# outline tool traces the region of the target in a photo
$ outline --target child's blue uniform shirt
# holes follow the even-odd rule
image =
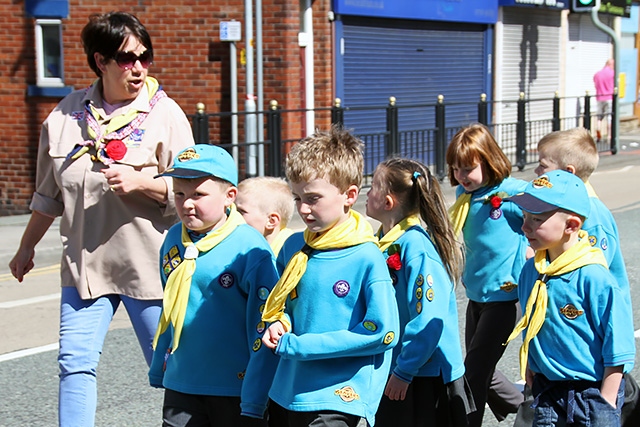
[[[599,381],[603,379],[605,367],[624,365],[625,373],[632,369],[635,358],[635,344],[632,313],[623,293],[615,279],[604,266],[591,264],[560,276],[551,276],[547,282],[548,302],[545,320],[540,331],[530,342],[528,363],[531,370],[536,373],[541,373],[553,381],[576,380]],[[530,259],[523,268],[518,289],[519,301],[526,302],[539,275],[534,265],[534,259]]]
[[[396,292],[402,333],[399,345],[394,348],[393,353],[392,370],[395,375],[410,383],[415,376],[426,377],[441,377],[445,385],[463,376],[465,370],[459,335],[457,304],[454,286],[431,239],[421,226],[412,226],[392,246],[397,245],[402,265],[399,271],[390,270]]]
[[[518,298],[515,290],[520,272],[525,262],[528,243],[521,229],[523,218],[521,209],[511,201],[503,201],[499,209],[492,208],[489,197],[499,194],[504,194],[502,198],[520,193],[525,189],[527,182],[509,177],[494,187],[483,187],[471,193],[471,202],[469,212],[463,228],[466,255],[463,279],[467,296],[472,301],[484,303],[489,302],[512,301]],[[457,186],[456,195],[462,194],[464,190],[462,186]]]
[[[171,325],[160,337],[154,353],[149,375],[151,385],[189,394],[220,396],[240,396],[242,413],[262,418],[268,399],[268,391],[279,359],[260,342],[266,326],[261,320],[261,308],[278,278],[274,256],[262,235],[250,226],[244,224],[239,226],[228,236],[210,251],[202,254],[197,258],[179,347],[174,354],[168,354],[168,348],[171,344],[173,329]],[[181,242],[182,223],[178,223],[170,229],[160,250],[160,268],[164,286],[170,271],[176,267],[182,259],[185,249]]]
[[[389,375],[392,349],[398,341],[399,331],[398,313],[393,287],[383,255],[374,243],[368,242],[348,248],[322,251],[312,250],[305,272],[297,286],[287,299],[286,308],[292,323],[292,333],[285,333],[280,339],[275,353],[281,357],[269,396],[280,405],[291,411],[336,411],[366,417],[370,425],[374,425],[375,414]],[[286,241],[278,256],[278,268],[281,273],[288,261],[304,244],[303,233],[296,233]]]

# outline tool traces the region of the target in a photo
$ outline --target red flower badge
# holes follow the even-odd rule
[[[495,195],[490,198],[490,203],[493,208],[498,208],[501,206],[502,202],[502,198],[496,195]]]
[[[123,159],[127,151],[127,147],[122,140],[111,140],[106,144],[105,149],[106,155],[111,159],[115,161],[119,161],[119,160]]]
[[[402,264],[400,256],[401,255],[397,252],[388,257],[386,260],[388,267],[392,270],[398,271],[402,268]]]

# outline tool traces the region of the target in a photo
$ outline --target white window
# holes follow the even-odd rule
[[[37,86],[42,87],[64,87],[62,35],[62,22],[58,19],[37,19],[35,23],[36,59],[37,77]]]

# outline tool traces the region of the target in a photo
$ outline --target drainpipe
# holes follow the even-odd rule
[[[245,121],[245,142],[252,144],[247,146],[246,165],[246,176],[251,177],[256,176],[256,147],[254,143],[256,142],[256,115],[254,114],[256,110],[256,104],[254,90],[254,76],[253,69],[254,65],[253,50],[253,15],[252,0],[245,0],[245,29],[246,51],[246,87],[245,110],[246,114]]]
[[[614,49],[613,60],[614,58],[614,91],[619,92],[619,71],[620,49],[620,41],[616,32],[611,28],[600,21],[598,13],[601,6],[601,1],[597,0],[595,5],[591,12],[592,21],[596,27],[610,36],[612,40]],[[616,104],[611,107],[616,113],[612,121],[612,132],[615,136],[612,142],[612,154],[616,154],[619,146],[619,122],[620,124],[619,96],[614,96],[613,102]]]
[[[261,111],[264,111],[263,68],[263,42],[262,11],[262,0],[256,0],[255,16],[256,20],[256,73],[257,95],[257,108],[260,112],[257,117],[258,121],[257,127],[258,155],[258,176],[264,176],[265,172],[264,167],[264,146],[262,143],[264,140],[264,116]]]
[[[313,17],[311,4],[311,0],[300,0],[301,16],[301,31],[299,34],[299,46],[304,49],[304,71],[305,115],[305,128],[307,136],[315,132],[315,117],[313,109],[315,105],[314,90],[314,68]]]

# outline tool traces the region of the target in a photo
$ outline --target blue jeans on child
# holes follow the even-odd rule
[[[162,300],[138,300],[120,295],[108,295],[91,300],[81,300],[75,287],[62,287],[61,298],[60,331],[60,345],[58,361],[60,371],[59,398],[59,427],[81,427],[94,425],[97,400],[96,370],[107,331],[120,302],[124,304],[130,318],[147,363],[150,364],[152,356],[152,341],[157,327],[162,305]]]
[[[535,374],[533,389],[534,402],[532,406],[534,410],[533,426],[538,427],[578,426],[601,427],[611,427],[620,426],[621,409],[624,399],[625,382],[623,377],[618,392],[616,408],[612,407],[602,396],[600,392],[600,382],[580,381],[551,381],[540,374]]]

